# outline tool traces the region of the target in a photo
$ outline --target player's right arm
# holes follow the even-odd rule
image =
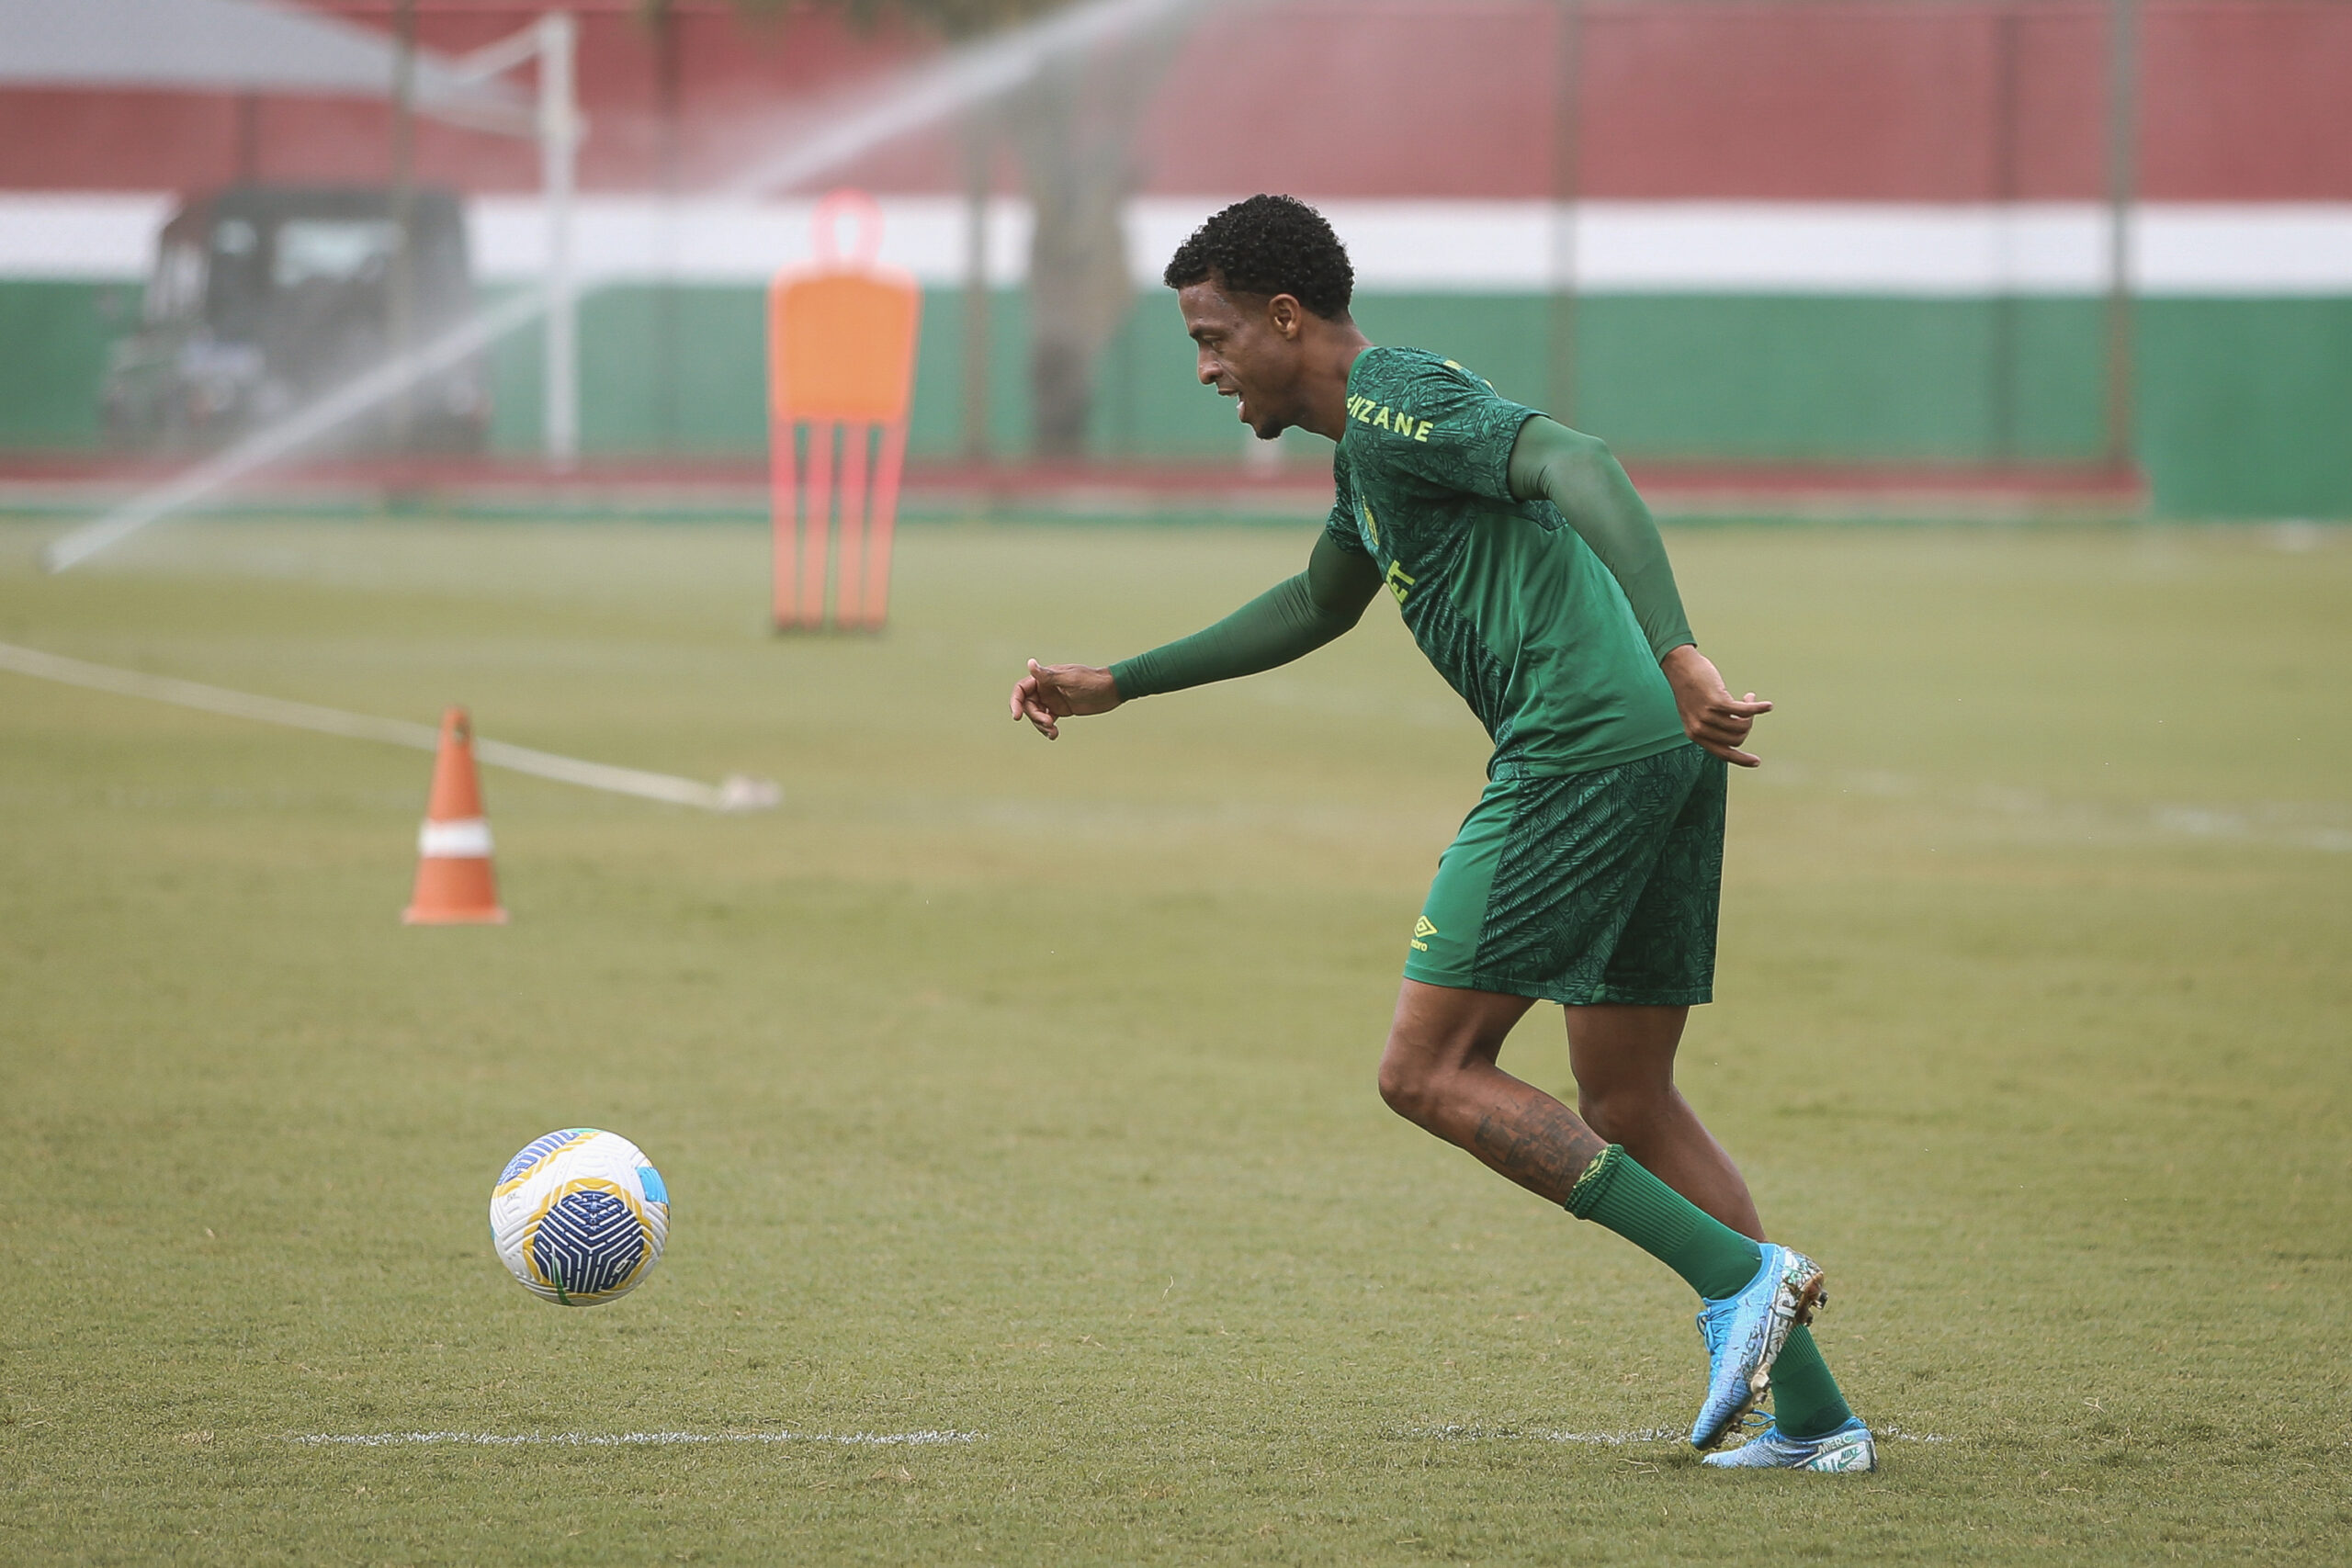
[[[1712,661],[1697,649],[1661,538],[1646,506],[1604,443],[1539,414],[1524,421],[1510,454],[1507,482],[1514,498],[1549,500],[1618,581],[1672,690],[1689,738],[1706,750],[1740,766],[1757,766],[1759,759],[1742,749],[1756,719],[1773,706],[1749,692],[1744,699],[1733,699]]]
[[[1602,441],[1538,414],[1524,422],[1510,449],[1507,483],[1515,500],[1548,499],[1616,579],[1625,593],[1655,658],[1663,662],[1675,649],[1695,643],[1663,543],[1651,514],[1622,467]]]
[[[1382,584],[1378,568],[1367,554],[1347,548],[1329,532],[1318,537],[1306,570],[1273,588],[1208,628],[1105,668],[1028,663],[1028,673],[1014,686],[1010,704],[1014,719],[1025,718],[1047,739],[1058,738],[1058,718],[1109,711],[1125,700],[1256,673],[1296,660],[1352,628]]]

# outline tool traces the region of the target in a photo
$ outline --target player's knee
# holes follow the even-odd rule
[[[1425,1123],[1440,1098],[1437,1076],[1428,1062],[1415,1054],[1398,1050],[1394,1043],[1384,1054],[1379,1068],[1378,1086],[1382,1099],[1395,1112],[1418,1124]]]
[[[1383,1056],[1378,1072],[1378,1088],[1381,1098],[1390,1109],[1409,1120],[1418,1120],[1414,1113],[1421,1096],[1419,1077],[1408,1066],[1398,1062],[1393,1054]]]
[[[1663,1112],[1672,1091],[1669,1086],[1662,1091],[1647,1085],[1613,1085],[1591,1087],[1578,1086],[1577,1113],[1595,1133],[1610,1143],[1631,1146],[1645,1142],[1645,1134]]]

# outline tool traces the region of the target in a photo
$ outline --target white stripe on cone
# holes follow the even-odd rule
[[[426,820],[422,826],[419,837],[419,854],[426,858],[489,858],[492,852],[491,829],[485,818],[476,818],[442,821]]]

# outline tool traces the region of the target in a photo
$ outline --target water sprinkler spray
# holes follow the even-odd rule
[[[863,107],[842,114],[831,128],[720,184],[721,192],[743,197],[804,183],[897,138],[1018,90],[1056,59],[1136,32],[1214,0],[1089,0],[989,39],[967,46],[902,73]],[[261,468],[285,458],[419,382],[546,315],[556,301],[556,288],[544,284],[510,298],[424,345],[365,373],[308,407],[243,439],[51,544],[41,556],[46,570],[60,573],[165,518],[198,504]],[[574,299],[579,290],[565,268],[564,297]],[[492,50],[521,47],[519,39]]]

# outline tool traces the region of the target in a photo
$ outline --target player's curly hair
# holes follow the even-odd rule
[[[1344,246],[1322,214],[1291,196],[1260,194],[1234,204],[1211,216],[1175,253],[1162,275],[1165,286],[1178,289],[1212,279],[1228,291],[1267,296],[1288,293],[1317,316],[1331,321],[1348,321],[1354,273]]]

